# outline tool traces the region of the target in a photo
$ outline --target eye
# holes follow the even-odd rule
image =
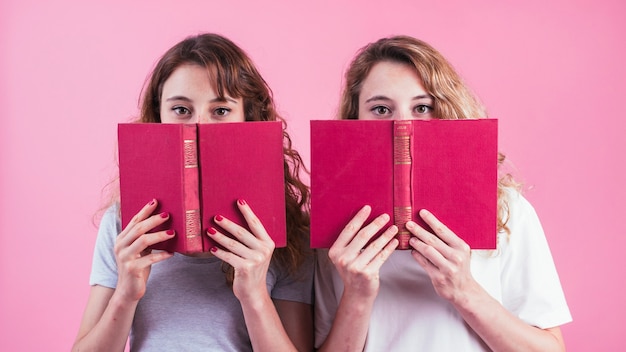
[[[377,105],[379,106],[374,106],[374,107],[370,109],[375,115],[388,115],[392,112],[391,111],[388,107],[381,105]]]
[[[187,107],[181,106],[174,106],[173,108],[172,106],[172,111],[173,111],[178,115],[190,115],[191,113],[191,112]]]
[[[214,108],[213,114],[217,116],[225,116],[229,114],[231,110],[231,109],[223,107],[219,107],[215,109]]]
[[[420,104],[415,107],[414,110],[417,114],[427,114],[431,112],[432,112],[433,108],[432,107],[428,105]]]

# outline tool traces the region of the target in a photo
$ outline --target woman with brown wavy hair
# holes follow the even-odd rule
[[[126,228],[121,228],[117,202],[107,210],[101,221],[92,267],[90,296],[73,350],[123,350],[130,335],[130,350],[155,351],[202,350],[241,351],[312,350],[312,319],[311,306],[313,259],[307,248],[309,218],[305,208],[309,198],[309,189],[299,178],[302,161],[297,151],[293,149],[283,121],[285,192],[288,242],[286,247],[277,249],[245,200],[240,199],[237,203],[250,228],[249,232],[226,218],[216,217],[215,221],[234,237],[235,241],[216,230],[206,234],[224,247],[191,256],[174,253],[146,250],[148,246],[171,238],[173,234],[167,231],[149,232],[170,217],[167,213],[154,214],[158,201],[147,199],[145,207],[139,211]],[[210,123],[283,120],[277,114],[270,89],[246,53],[230,40],[215,34],[203,34],[187,38],[169,49],[157,63],[144,89],[141,108],[140,122],[173,123]]]
[[[427,210],[423,209],[417,214],[431,227],[432,233],[410,220],[405,226],[411,234],[410,251],[396,251],[398,228],[394,225],[387,228],[379,238],[368,244],[373,235],[386,226],[390,218],[387,214],[378,215],[371,223],[365,224],[372,209],[366,205],[346,226],[330,249],[318,251],[315,281],[315,304],[316,346],[321,351],[409,351],[484,351],[488,350],[559,351],[565,348],[559,326],[570,321],[571,317],[543,231],[532,206],[521,195],[510,175],[501,175],[498,184],[498,245],[495,251],[471,250],[468,245]],[[485,109],[463,82],[449,62],[429,44],[407,35],[381,39],[362,48],[356,55],[347,71],[339,113],[341,119],[379,120],[384,119],[465,119],[486,117]],[[505,160],[500,153],[498,164]]]

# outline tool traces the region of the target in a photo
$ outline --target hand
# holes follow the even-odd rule
[[[471,254],[469,245],[449,229],[427,210],[423,209],[419,213],[420,217],[433,229],[434,234],[428,231],[411,221],[406,224],[407,229],[414,235],[409,241],[410,246],[414,248],[412,255],[428,274],[438,295],[454,303],[458,302],[466,297],[468,290],[475,288],[478,284],[473,278],[470,271],[470,260]]]
[[[245,219],[250,231],[219,215],[214,218],[215,222],[235,238],[232,238],[221,233],[214,228],[209,228],[207,232],[210,237],[225,249],[214,247],[210,250],[215,256],[231,265],[235,272],[233,286],[233,292],[240,301],[258,298],[258,292],[267,292],[266,279],[267,273],[275,246],[273,241],[258,218],[244,200],[240,199],[237,203],[239,208]]]
[[[151,245],[173,238],[175,233],[171,230],[148,233],[146,232],[168,220],[169,216],[166,212],[151,216],[157,205],[157,201],[153,200],[145,206],[133,217],[124,230],[120,233],[115,242],[114,249],[118,270],[118,281],[116,291],[120,293],[126,301],[137,301],[145,294],[146,284],[152,264],[162,261],[171,257],[173,254],[166,252],[153,252],[147,249]]]
[[[328,252],[329,257],[337,269],[344,284],[344,290],[349,293],[353,292],[373,298],[377,295],[379,287],[379,271],[382,265],[399,244],[398,240],[394,238],[398,230],[394,224],[383,232],[381,236],[367,245],[370,240],[389,220],[389,215],[385,214],[380,215],[364,228],[363,225],[372,211],[369,206],[364,206],[345,227]]]

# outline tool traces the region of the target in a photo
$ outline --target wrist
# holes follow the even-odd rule
[[[135,309],[137,305],[139,300],[130,298],[120,290],[116,289],[111,297],[110,302],[109,300],[109,305],[117,309]]]
[[[342,296],[353,298],[360,300],[371,302],[375,300],[378,294],[379,288],[379,284],[377,283],[373,284],[369,282],[365,284],[348,284],[344,283],[343,291]]]
[[[344,290],[344,291],[341,297],[341,305],[345,307],[350,307],[350,311],[365,313],[370,312],[374,304],[377,294],[376,292],[370,292],[370,294],[365,294],[364,292],[357,290]]]
[[[492,298],[478,283],[474,282],[474,284],[470,287],[454,297],[451,302],[456,309],[464,315],[476,315],[480,311],[485,309]]]
[[[262,311],[265,307],[269,306],[273,306],[272,300],[267,290],[262,290],[251,294],[247,294],[241,297],[237,297],[239,300],[241,305],[244,309],[246,308],[251,309],[257,311]]]

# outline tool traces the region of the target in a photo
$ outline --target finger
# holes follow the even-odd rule
[[[390,243],[398,232],[397,226],[393,225],[387,229],[375,240],[368,244],[360,254],[357,259],[358,263],[359,262],[364,260],[366,265],[379,256],[381,252],[385,250],[390,244]],[[397,243],[393,248],[397,247]]]
[[[154,264],[171,258],[175,254],[165,251],[155,251],[145,255],[138,259],[136,265],[141,268],[145,268],[149,267]]]
[[[419,215],[441,240],[451,247],[456,248],[464,248],[468,245],[452,231],[429,211],[425,209],[419,210]]]
[[[126,227],[120,234],[117,238],[125,237],[130,230],[139,223],[149,217],[156,209],[158,203],[156,199],[153,199],[149,202],[133,216],[129,222]]]
[[[400,242],[397,238],[393,237],[390,241],[386,244],[369,263],[370,268],[378,272],[382,266],[385,262],[395,250],[398,246]]]
[[[135,224],[131,227],[127,227],[124,231],[126,231],[123,237],[120,233],[117,240],[122,246],[129,246],[142,236],[146,234],[151,230],[169,220],[169,213],[164,212],[151,216]]]
[[[245,259],[229,251],[221,249],[217,247],[213,247],[209,249],[213,255],[219,259],[229,264],[234,268],[238,268],[245,264]]]
[[[448,247],[446,243],[445,243],[436,235],[425,229],[413,221],[409,221],[405,224],[406,228],[414,235],[410,239],[416,238],[420,241],[426,244],[426,245],[434,247],[440,250],[445,247]]]
[[[259,239],[253,234],[245,228],[230,220],[226,218],[221,215],[216,215],[213,220],[218,225],[224,230],[235,238],[237,242],[242,243],[247,247],[255,249],[259,247]],[[232,238],[228,236],[224,236],[223,240],[230,239],[232,240]]]
[[[411,250],[411,254],[418,263],[424,269],[427,274],[431,277],[438,271],[438,268],[434,265],[422,254],[417,250],[413,249],[415,250]]]
[[[171,239],[175,236],[175,231],[170,229],[170,230],[161,231],[150,233],[143,234],[137,237],[128,247],[131,253],[140,253],[144,252],[151,246],[164,241]]]
[[[426,260],[431,264],[438,268],[441,268],[447,264],[446,258],[444,256],[438,249],[431,245],[422,241],[422,240],[417,237],[412,237],[409,239],[409,243],[412,248]],[[437,237],[431,234],[431,237]]]
[[[381,229],[389,222],[390,218],[388,214],[382,214],[377,217],[369,224],[361,229],[352,240],[348,246],[348,247],[353,249],[359,251],[364,248],[367,244],[372,238]]]
[[[270,236],[263,225],[260,220],[255,214],[252,210],[248,203],[243,199],[239,199],[237,202],[239,208],[247,224],[254,235],[258,238],[265,241],[272,240]]]
[[[224,248],[224,249],[237,255],[237,256],[247,258],[251,256],[252,250],[237,239],[233,238],[229,236],[225,235],[216,229],[211,226],[207,231],[208,236],[210,236],[213,240]],[[248,235],[252,236],[251,234]]]
[[[359,231],[369,216],[371,212],[371,207],[367,205],[358,211],[356,215],[351,219],[341,232],[338,237],[336,241],[334,242],[333,247],[337,246],[343,248],[347,246],[353,238],[355,234]]]

